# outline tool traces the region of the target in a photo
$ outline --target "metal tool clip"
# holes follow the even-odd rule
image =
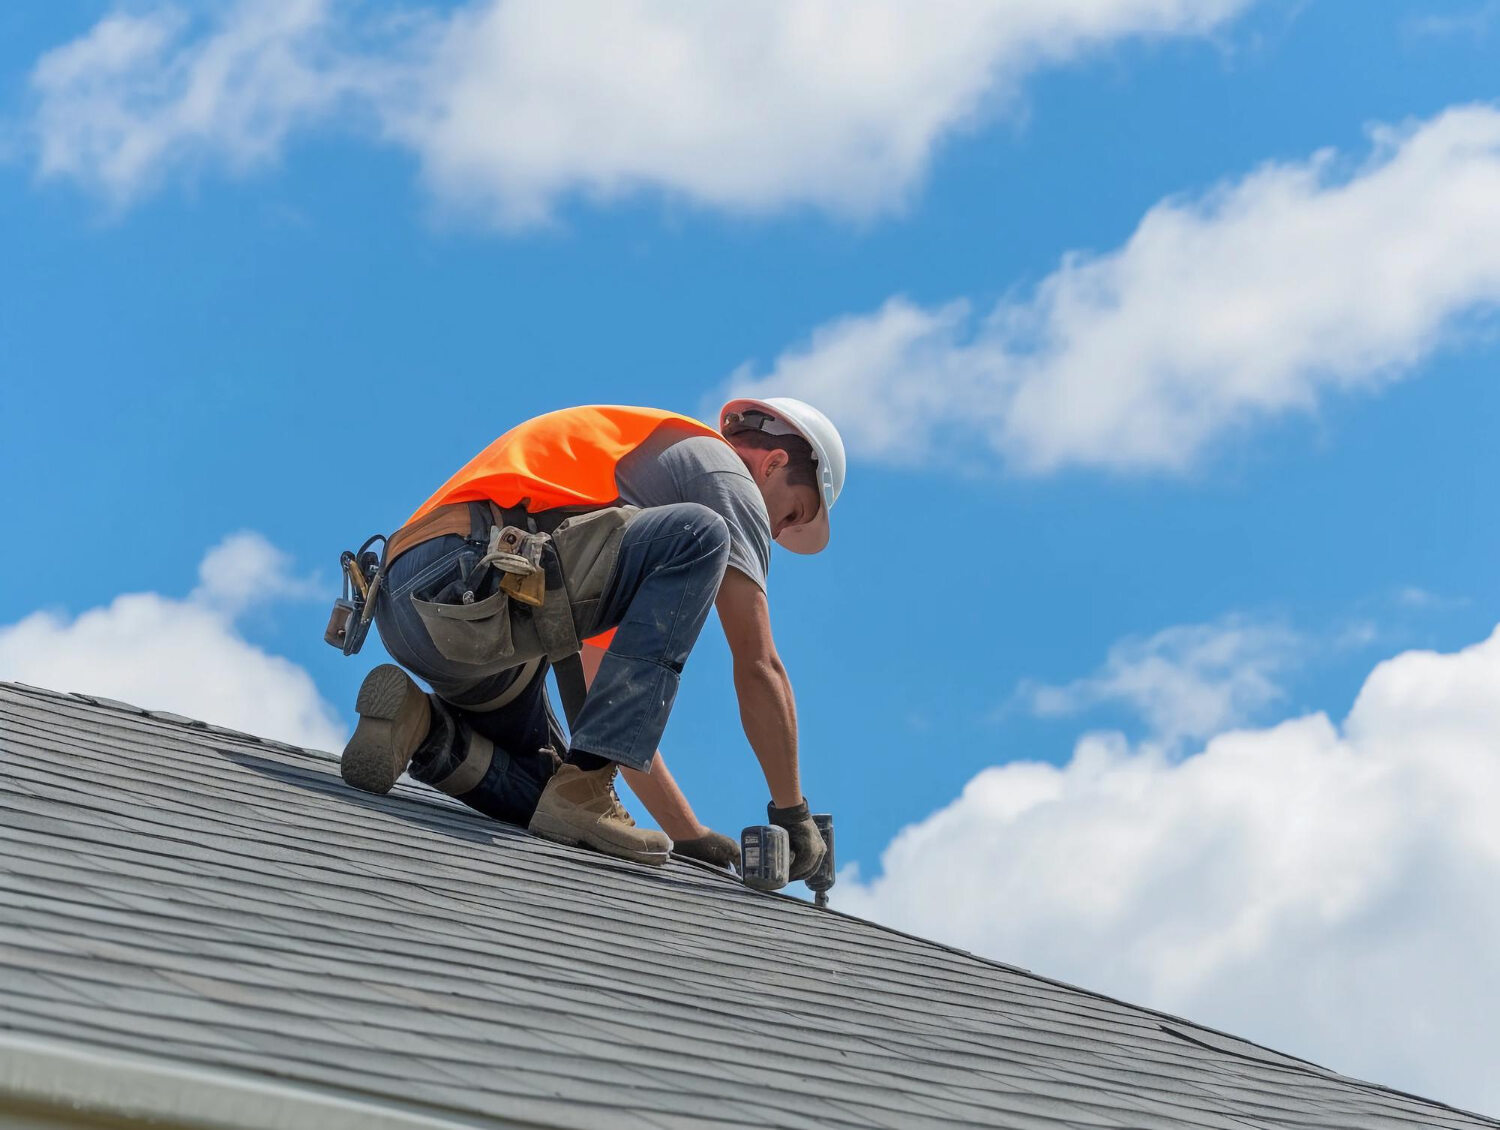
[[[341,554],[342,595],[335,600],[325,631],[324,641],[340,649],[344,655],[357,654],[366,638],[372,618],[372,605],[380,574],[379,556],[368,548],[376,540],[383,540],[377,536],[366,541],[359,552],[345,551]]]
[[[513,598],[529,606],[538,607],[544,603],[546,578],[542,559],[546,535],[530,533],[513,526],[492,527],[487,561],[493,559],[501,573],[500,588]]]

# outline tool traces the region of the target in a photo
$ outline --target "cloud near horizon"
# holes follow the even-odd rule
[[[255,532],[230,535],[207,552],[201,564],[199,585],[183,600],[147,592],[120,595],[105,606],[88,609],[74,617],[38,610],[11,625],[0,625],[0,678],[117,699],[148,709],[164,710],[318,750],[331,751],[341,748],[347,733],[335,709],[322,697],[308,672],[297,664],[252,645],[238,632],[237,621],[251,608],[276,600],[302,599],[311,594],[311,583],[290,574],[288,557]]]
[[[1411,374],[1436,351],[1461,339],[1471,317],[1492,314],[1500,300],[1500,107],[1480,104],[1452,108],[1426,121],[1372,129],[1373,153],[1358,167],[1328,150],[1299,162],[1273,162],[1194,197],[1167,198],[1150,209],[1123,246],[1103,254],[1072,253],[1030,293],[979,312],[964,298],[928,308],[895,296],[874,313],[837,318],[776,359],[765,374],[746,364],[725,383],[732,395],[795,395],[819,405],[838,423],[854,455],[895,464],[939,462],[973,451],[1020,474],[1045,474],[1078,467],[1120,472],[1183,472],[1197,465],[1219,443],[1250,426],[1315,410],[1328,397],[1374,391]]]
[[[115,10],[83,35],[42,55],[31,74],[37,166],[41,177],[72,180],[123,208],[170,179],[208,168],[242,172],[276,162],[292,135],[318,128],[359,129],[414,152],[438,202],[504,229],[546,222],[565,198],[612,199],[648,190],[734,213],[760,213],[801,205],[861,218],[898,208],[921,181],[940,142],[1012,103],[1029,75],[1121,40],[1210,33],[1247,7],[1252,0],[948,0],[919,5],[883,0],[854,6],[786,0],[705,8],[693,3],[610,0],[562,5],[541,0],[474,0],[447,11],[407,4],[361,20],[354,4],[306,0],[267,5],[240,0],[196,21],[170,3]]]
[[[1500,1111],[1500,1026],[1493,1007],[1500,985],[1492,944],[1500,929],[1500,824],[1492,812],[1500,789],[1500,632],[1454,654],[1408,651],[1375,666],[1341,726],[1319,712],[1263,728],[1219,733],[1188,758],[1173,759],[1152,743],[1133,748],[1120,733],[1088,734],[1063,766],[1017,760],[982,771],[949,806],[903,830],[886,849],[876,877],[848,869],[833,892],[836,908],[1219,1028],[1351,1074],[1479,1110]]]

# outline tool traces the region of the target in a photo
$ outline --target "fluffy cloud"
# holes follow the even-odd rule
[[[706,6],[686,0],[475,0],[446,14],[416,7],[373,23],[328,0],[288,0],[270,5],[244,0],[201,27],[167,6],[108,16],[86,35],[43,56],[32,73],[41,173],[76,179],[121,201],[137,197],[173,168],[214,160],[242,170],[275,156],[291,130],[327,119],[343,106],[368,114],[386,137],[415,151],[437,195],[505,226],[543,220],[564,195],[609,197],[649,187],[705,205],[752,212],[800,204],[863,216],[898,204],[923,174],[939,141],[1009,99],[1029,72],[1123,37],[1203,33],[1224,23],[1250,0],[936,0],[926,4],[873,0],[857,5],[801,0]]]
[[[0,678],[118,699],[151,709],[161,709],[317,749],[340,749],[346,734],[335,710],[321,697],[308,672],[286,659],[271,655],[247,642],[236,629],[236,620],[257,603],[308,595],[309,583],[290,575],[288,558],[255,533],[239,533],[209,550],[200,567],[200,585],[184,600],[151,593],[122,594],[106,606],[87,610],[72,619],[44,610],[0,629]]]
[[[1303,162],[1270,164],[1194,199],[1167,199],[1149,210],[1125,245],[1104,255],[1072,254],[1027,297],[1003,300],[981,318],[962,300],[929,310],[897,297],[872,314],[840,319],[815,332],[807,345],[784,354],[764,376],[744,368],[729,382],[738,395],[803,395],[837,419],[856,453],[897,462],[929,459],[953,445],[991,450],[1017,470],[1036,473],[1077,465],[1123,470],[1182,470],[1231,430],[1289,412],[1311,410],[1328,394],[1373,389],[1405,375],[1463,328],[1464,316],[1492,309],[1500,299],[1500,109],[1475,105],[1453,108],[1424,123],[1374,130],[1374,153],[1357,169],[1326,150]]]
[[[34,67],[30,82],[37,99],[34,127],[39,174],[72,179],[122,205],[155,186],[168,171],[214,161],[240,172],[276,159],[287,136],[297,127],[317,121],[370,81],[337,46],[327,0],[284,0],[271,4],[243,3],[206,30],[174,6],[106,16],[85,35],[44,55]]]
[[[1479,1109],[1500,1110],[1500,1029],[1492,1006],[1500,991],[1492,941],[1500,930],[1500,825],[1492,811],[1500,789],[1500,634],[1457,653],[1406,652],[1375,667],[1341,727],[1320,714],[1216,736],[1193,756],[1173,761],[1152,746],[1133,750],[1120,735],[1088,735],[1065,766],[1018,762],[980,772],[951,805],[900,833],[885,852],[879,878],[846,875],[834,894],[838,908],[1210,1024],[1354,1074]]]
[[[1296,662],[1302,641],[1298,634],[1281,625],[1231,617],[1214,624],[1171,626],[1146,639],[1128,639],[1113,646],[1102,669],[1094,675],[1058,687],[1029,681],[1019,688],[1016,698],[1039,715],[1056,717],[1077,713],[1102,704],[1117,703],[1129,706],[1145,720],[1155,740],[1174,748],[1181,740],[1206,738],[1245,721],[1284,696],[1278,678]]]
[[[229,536],[208,551],[199,565],[199,583],[189,598],[194,603],[217,608],[230,619],[236,619],[254,605],[278,599],[305,599],[318,595],[320,590],[312,580],[293,575],[289,557],[258,534],[251,532],[241,532]]]

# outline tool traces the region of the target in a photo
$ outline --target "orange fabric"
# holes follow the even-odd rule
[[[723,439],[715,429],[690,417],[655,409],[619,406],[589,406],[559,410],[528,420],[500,436],[449,479],[407,521],[407,525],[442,505],[488,499],[503,507],[522,505],[531,514],[558,507],[609,506],[619,500],[615,472],[620,461],[661,427],[673,427],[688,435],[709,435]]]
[[[488,499],[503,507],[522,505],[531,514],[558,507],[609,506],[620,500],[615,472],[620,461],[664,426],[680,430],[686,435],[709,435],[723,439],[715,429],[690,417],[655,409],[620,406],[587,406],[556,411],[528,420],[500,436],[458,471],[407,520],[408,525],[443,505]],[[606,648],[614,634],[612,630],[586,641]]]

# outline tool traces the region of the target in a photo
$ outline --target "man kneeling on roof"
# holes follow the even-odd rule
[[[701,826],[657,752],[685,662],[714,604],[730,647],[742,724],[770,788],[769,818],[790,834],[793,880],[813,874],[826,851],[800,787],[794,692],[774,645],[765,590],[772,538],[797,553],[819,553],[829,540],[829,512],[843,485],[846,457],[838,432],[822,413],[797,399],[733,400],[721,411],[720,431],[685,416],[646,408],[598,406],[561,410],[525,422],[494,441],[443,485],[388,542],[374,620],[390,656],[434,688],[426,695],[399,666],[380,665],[365,678],[356,703],[360,721],[341,759],[346,782],[369,792],[387,793],[403,771],[491,816],[526,826],[537,835],[643,863],[662,864],[674,850],[727,867],[739,860],[736,843]],[[637,828],[613,789],[618,768],[666,833]],[[564,742],[544,687],[549,662],[556,664],[570,718],[571,743]]]

